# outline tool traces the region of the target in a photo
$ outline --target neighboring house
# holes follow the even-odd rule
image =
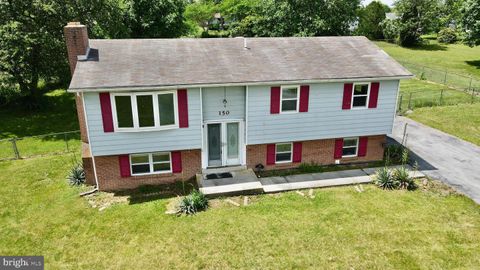
[[[391,20],[395,20],[399,18],[398,15],[394,14],[396,13],[390,12],[385,14],[386,19]]]
[[[188,179],[209,168],[215,167],[242,166],[253,168],[260,164],[267,170],[298,167],[300,163],[335,164],[382,160],[387,133],[392,132],[399,89],[399,80],[412,77],[410,73],[365,37],[324,37],[192,39],[149,39],[89,40],[86,27],[77,23],[70,23],[64,28],[71,70],[73,75],[68,92],[75,93],[83,143],[83,159],[88,181],[102,190],[128,189],[147,184],[158,184]]]

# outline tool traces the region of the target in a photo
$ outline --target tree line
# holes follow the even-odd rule
[[[423,42],[421,36],[430,33],[439,33],[439,38],[444,37],[441,41],[450,42],[460,39],[470,46],[480,45],[480,0],[397,0],[391,8],[375,0],[365,7],[361,6],[361,0],[199,0],[195,1],[177,0],[48,0],[25,1],[21,0],[0,0],[0,105],[15,101],[35,106],[42,94],[42,90],[54,83],[66,83],[70,78],[63,35],[63,26],[70,21],[79,21],[88,26],[90,38],[161,38],[192,37],[223,37],[246,36],[252,37],[364,35],[371,39],[386,39],[404,46],[415,46]]]

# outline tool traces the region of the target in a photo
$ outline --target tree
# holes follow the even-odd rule
[[[381,26],[381,22],[385,19],[386,9],[388,12],[389,7],[385,5],[378,1],[373,1],[364,8],[360,10],[359,19],[359,23],[357,31],[360,35],[364,35],[371,39],[382,39],[384,38],[383,34],[383,30]]]
[[[210,19],[212,19],[217,7],[214,3],[205,1],[198,1],[187,6],[185,12],[185,16],[188,21],[192,22],[199,27],[201,27],[204,32],[208,31],[208,23]]]
[[[310,36],[333,35],[343,35],[351,33],[351,27],[356,20],[356,11],[360,5],[360,0],[263,0],[258,6],[258,10],[256,14],[255,34],[258,36]]]
[[[399,43],[403,46],[413,46],[419,44],[422,40],[421,35],[428,32],[437,18],[438,12],[438,0],[399,0],[394,3],[396,12],[400,15],[398,26],[399,32]]]
[[[184,21],[185,1],[183,0],[129,0],[128,5],[128,24],[131,32],[130,36],[134,38],[169,38],[178,37],[185,33],[186,29]]]
[[[113,37],[126,33],[120,20],[115,22],[116,18],[121,18],[121,11],[113,0],[100,0],[87,3],[83,1],[59,0],[54,1],[42,0],[32,1],[0,0],[0,86],[11,91],[19,91],[26,99],[28,105],[37,105],[38,98],[41,94],[38,88],[38,83],[41,78],[46,81],[63,80],[69,77],[68,66],[66,59],[66,52],[63,34],[63,27],[68,21],[80,20],[91,27],[91,37]]]
[[[466,36],[464,40],[466,44],[472,47],[480,45],[480,2],[477,0],[466,0],[462,8],[462,12],[463,16],[461,23],[464,30],[465,30]]]

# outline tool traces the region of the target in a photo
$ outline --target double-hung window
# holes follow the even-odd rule
[[[352,103],[352,108],[365,108],[367,107],[370,89],[370,83],[355,83],[353,87],[353,91],[352,100],[351,105]]]
[[[167,173],[171,172],[171,154],[168,152],[161,152],[157,153],[139,154],[134,154],[130,155],[131,173],[133,175],[139,175],[159,173]]]
[[[284,113],[294,112],[298,112],[299,100],[299,86],[282,86],[281,89],[281,112]]]
[[[292,162],[292,143],[280,143],[276,144],[276,153],[275,151],[276,157],[275,162],[278,163],[285,163]]]
[[[160,129],[178,126],[177,117],[178,119],[176,91],[166,91],[164,92],[127,93],[117,93],[113,94],[114,120],[115,126],[117,130],[126,130]]]
[[[358,138],[356,137],[354,138],[344,138],[343,140],[342,157],[353,157],[357,156],[358,152]]]

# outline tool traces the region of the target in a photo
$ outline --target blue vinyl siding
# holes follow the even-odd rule
[[[241,119],[245,119],[245,87],[238,86],[240,87],[228,87],[202,88],[203,117],[203,121],[214,120]],[[228,115],[223,115],[222,112],[224,111],[228,111]],[[226,99],[227,103],[225,105],[222,101]]]
[[[247,123],[248,133],[247,144],[259,144],[305,140],[309,140],[368,135],[390,134],[392,130],[399,80],[392,81],[381,81],[377,108],[369,109],[362,109],[342,110],[343,90],[344,83],[310,84],[309,111],[304,113],[284,114],[270,114],[270,86],[249,86],[248,91],[248,118]]]
[[[104,133],[103,129],[102,118],[98,93],[84,93],[85,107],[88,122],[89,136],[92,152],[94,156],[149,152],[162,151],[169,151],[189,149],[200,149],[202,144],[201,137],[201,120],[200,97],[200,90],[198,89],[188,89],[188,99],[189,127],[157,131],[119,132]]]

